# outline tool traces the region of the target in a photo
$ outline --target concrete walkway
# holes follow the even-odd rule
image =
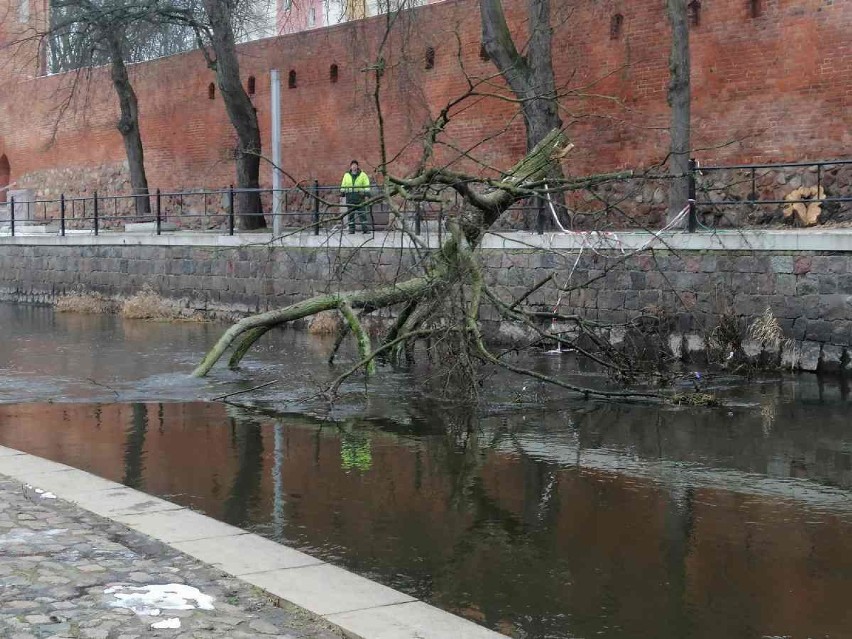
[[[73,468],[0,446],[0,637],[15,639],[51,637],[117,639],[160,637],[246,638],[251,637],[395,639],[498,639],[501,635],[307,555],[178,506]]]

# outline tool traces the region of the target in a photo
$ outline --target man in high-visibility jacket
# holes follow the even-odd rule
[[[356,216],[360,218],[363,233],[368,233],[366,208],[361,205],[369,197],[371,184],[368,175],[361,171],[357,161],[353,160],[350,165],[350,170],[344,174],[341,184],[341,197],[345,197],[347,206],[349,210],[349,227],[350,233],[355,233],[356,221]]]

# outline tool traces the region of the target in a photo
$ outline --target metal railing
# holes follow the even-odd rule
[[[339,196],[340,186],[324,186],[315,181],[309,187],[281,189],[198,189],[179,191],[156,190],[146,195],[103,195],[96,192],[89,196],[67,196],[23,202],[10,198],[0,222],[7,222],[12,237],[27,223],[50,227],[61,236],[73,233],[88,233],[96,235],[125,228],[128,224],[147,223],[158,236],[165,231],[182,230],[235,234],[242,228],[259,231],[278,227],[290,233],[299,230],[317,235],[328,230],[363,230],[365,217],[368,231],[386,230],[393,226],[392,219],[401,215],[414,233],[422,234],[426,225],[433,223],[440,229],[449,211],[460,207],[460,197],[453,191],[446,191],[442,202],[400,202],[392,213],[388,204],[373,191],[363,206],[347,205]],[[536,211],[536,205],[521,204],[514,209],[519,212]]]
[[[174,230],[235,234],[242,229],[259,230],[270,227],[287,233],[307,231],[316,235],[330,231],[363,230],[362,218],[340,199],[340,186],[321,185],[315,181],[305,186],[282,189],[241,189],[230,187],[219,189],[158,190],[144,195],[107,195],[67,196],[23,202],[10,197],[6,204],[0,204],[0,223],[7,222],[9,232],[14,236],[25,222],[35,223],[63,236],[70,233],[90,233],[95,235],[124,228],[127,224],[148,222],[157,235]],[[753,164],[702,166],[691,159],[689,174],[689,211],[686,230],[694,232],[701,228],[716,228],[720,215],[742,210],[751,211],[777,206],[775,214],[788,205],[817,203],[833,212],[841,209],[852,222],[852,160],[840,160],[778,164]],[[445,220],[463,207],[459,194],[448,188],[426,202],[395,200],[391,212],[389,203],[378,195],[380,187],[374,187],[371,199],[363,207],[369,231],[398,229],[397,217],[402,216],[411,232],[441,232]],[[497,230],[544,231],[552,227],[555,214],[545,200],[533,197],[512,207]],[[612,180],[614,204],[596,193],[592,201],[601,202],[599,210],[589,214],[600,214],[599,227],[613,224],[608,212],[642,192],[643,186],[658,184],[661,194],[670,176],[637,176],[638,185],[625,180]],[[815,187],[816,197],[798,199],[781,196],[795,185]],[[570,202],[567,214],[586,214],[581,203]],[[664,216],[665,196],[654,200],[653,210]],[[701,214],[716,216],[710,227],[700,219]],[[620,216],[629,222],[629,215]]]
[[[832,174],[835,178],[840,171],[849,171],[848,182],[852,185],[852,159],[808,162],[740,164],[731,165],[701,166],[694,158],[690,163],[690,211],[688,229],[692,232],[702,225],[698,219],[698,213],[710,209],[716,209],[717,218],[724,214],[724,209],[757,209],[761,207],[785,207],[796,204],[830,206],[852,205],[852,193],[836,193],[829,196],[825,190],[827,176]],[[789,197],[800,188],[814,188],[814,197]],[[780,191],[782,186],[794,189],[785,197],[772,196]],[[726,173],[726,178],[716,181],[703,179]],[[792,179],[788,179],[788,173],[792,173]],[[789,186],[795,180],[796,187]]]

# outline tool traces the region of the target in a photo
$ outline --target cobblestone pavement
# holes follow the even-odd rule
[[[94,639],[135,639],[151,637],[231,639],[265,637],[296,639],[339,639],[340,632],[286,603],[280,607],[262,592],[136,532],[6,478],[0,475],[0,636],[4,639],[39,639],[48,637]],[[167,602],[156,617],[115,606],[122,601],[114,592],[134,594],[148,586],[182,584],[213,598],[212,609],[169,610]],[[180,621],[180,628],[152,629],[153,624],[175,626]]]

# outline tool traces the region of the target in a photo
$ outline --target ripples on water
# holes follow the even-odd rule
[[[210,380],[196,381],[185,374],[219,333],[219,326],[130,322],[113,318],[54,315],[48,308],[0,307],[0,317],[10,338],[0,352],[0,443],[70,464],[172,500],[303,549],[513,636],[543,639],[554,637],[662,638],[849,637],[852,633],[852,443],[848,385],[809,377],[735,386],[737,379],[715,381],[737,407],[723,410],[689,410],[573,402],[507,377],[492,384],[502,390],[486,412],[447,405],[434,399],[411,374],[384,374],[366,406],[353,384],[350,397],[329,420],[299,414],[297,401],[314,382],[331,374],[322,362],[330,344],[295,333],[279,334],[238,373],[220,371]],[[282,384],[252,396],[264,410],[246,410],[198,400],[249,387],[280,376]],[[538,364],[551,369],[564,365],[550,357]]]

